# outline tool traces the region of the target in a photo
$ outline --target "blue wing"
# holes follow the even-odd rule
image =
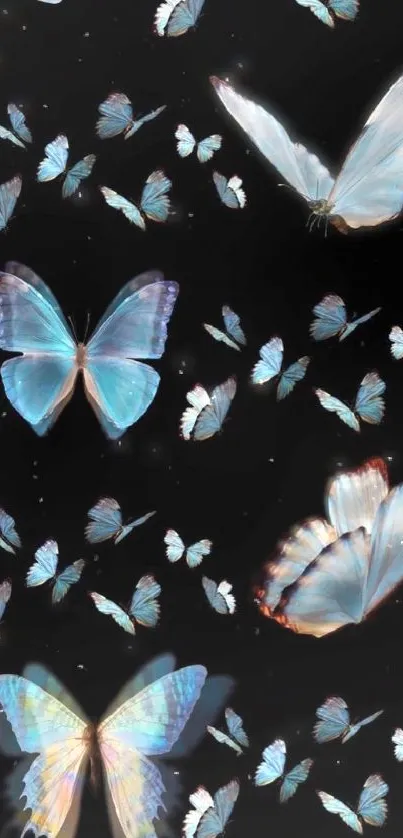
[[[359,326],[369,321],[374,316],[381,311],[381,307],[379,307],[366,314],[354,320],[347,324],[346,328],[343,334],[341,334],[339,339],[342,340],[346,338],[350,334]]]
[[[362,824],[354,811],[348,806],[341,801],[326,792],[318,791],[317,793],[325,809],[330,813],[338,815],[350,828],[360,834],[362,834]]]
[[[131,126],[133,122],[133,112],[131,102],[125,94],[117,93],[112,93],[105,101],[100,104],[98,109],[101,116],[96,125],[96,133],[100,139],[105,139],[114,137],[127,131]]]
[[[308,758],[302,761],[290,771],[285,776],[280,789],[280,803],[287,802],[296,792],[298,787],[301,783],[305,782],[308,777],[314,760]]]
[[[319,388],[316,388],[314,391],[323,407],[330,412],[335,412],[340,419],[352,429],[359,433],[360,427],[359,422],[353,411],[344,403],[340,400]]]
[[[284,740],[276,739],[272,744],[265,748],[262,755],[263,759],[256,771],[255,776],[255,786],[261,786],[270,784],[281,777],[284,772],[286,753],[286,746]]]
[[[0,620],[2,620],[6,606],[11,596],[12,590],[12,583],[8,580],[4,580],[0,585]]]
[[[132,621],[127,613],[118,605],[97,592],[90,592],[89,594],[93,601],[98,611],[103,614],[109,616],[124,630],[132,635],[135,635],[135,629]]]
[[[368,777],[361,792],[357,809],[357,813],[364,821],[372,826],[382,827],[385,822],[387,817],[387,804],[384,798],[388,794],[389,788],[387,784],[379,774],[375,774]]]
[[[243,719],[229,707],[225,711],[225,718],[229,733],[240,745],[246,748],[249,747],[249,739],[243,728]]]
[[[359,4],[359,0],[329,0],[329,7],[334,13],[338,17],[342,19],[350,21],[354,21],[355,18],[358,12]]]
[[[52,596],[52,603],[56,604],[62,600],[72,585],[78,582],[82,574],[85,564],[84,560],[78,560],[66,568],[57,576],[53,587]]]
[[[176,37],[185,34],[189,28],[195,26],[204,4],[205,0],[182,0],[174,9],[167,26],[167,35],[170,37]]]
[[[140,118],[134,121],[131,126],[125,133],[125,139],[128,139],[141,128],[144,124],[153,120],[161,114],[166,108],[165,104],[154,110]]]
[[[253,384],[263,384],[269,381],[280,373],[282,365],[284,348],[282,339],[278,337],[274,337],[259,350],[260,359],[255,365],[252,371],[251,377]]]
[[[160,613],[160,606],[157,599],[161,592],[161,586],[156,581],[152,575],[144,575],[138,582],[130,604],[129,613],[137,622],[146,627],[152,628],[156,626],[158,622]]]
[[[100,190],[107,204],[112,207],[122,212],[129,221],[144,231],[146,229],[144,220],[137,206],[133,203],[108,187],[100,186]]]
[[[118,534],[122,526],[122,516],[119,503],[113,498],[106,497],[99,500],[88,512],[89,521],[85,530],[85,536],[88,542],[93,543],[99,543],[108,539],[112,538]]]
[[[86,156],[69,170],[66,175],[62,188],[62,198],[71,197],[77,191],[82,180],[87,178],[91,173],[96,160],[96,156],[92,154]]]
[[[230,208],[236,209],[239,208],[239,202],[236,194],[233,190],[228,187],[229,182],[227,178],[218,172],[213,172],[213,180],[219,197],[223,204]]]
[[[317,743],[324,743],[333,740],[341,736],[348,730],[350,723],[350,714],[346,703],[340,696],[331,696],[316,711],[316,715],[318,719],[314,727],[313,735]]]
[[[281,376],[277,390],[277,401],[282,399],[291,393],[297,383],[305,377],[306,371],[310,361],[310,357],[304,356],[295,363],[288,367]]]
[[[235,601],[233,596],[229,593],[232,589],[232,585],[224,581],[218,585],[215,581],[203,575],[202,580],[202,585],[208,601],[211,606],[218,614],[227,615],[234,612],[235,608]],[[232,600],[233,606],[231,611],[228,604],[228,594],[231,602]],[[223,584],[227,598],[221,592]]]
[[[16,176],[10,180],[0,185],[0,231],[4,230],[7,226],[9,220],[13,214],[16,203],[21,191],[22,185],[22,180],[20,176]]]
[[[55,576],[58,559],[58,545],[56,541],[50,539],[43,544],[35,553],[35,562],[29,569],[26,579],[26,583],[28,587],[41,585]]]
[[[204,163],[209,161],[213,157],[214,153],[220,149],[222,144],[222,138],[219,134],[214,134],[200,141],[197,146],[197,156],[200,163]]]
[[[192,569],[200,565],[204,557],[210,554],[212,546],[212,542],[208,539],[204,539],[189,546],[186,551],[186,561],[190,569]]]
[[[14,548],[18,548],[21,547],[21,540],[15,529],[15,521],[4,509],[0,508],[0,531],[1,535],[0,540],[0,545],[8,552],[15,553]]]
[[[167,195],[172,186],[171,180],[160,170],[156,170],[148,177],[142,192],[140,206],[143,213],[150,219],[157,222],[163,222],[167,220],[170,208],[170,200]]]
[[[40,182],[46,182],[54,179],[65,171],[67,163],[69,148],[68,138],[64,135],[58,135],[55,140],[45,146],[45,157],[39,165],[37,172],[37,180]]]
[[[232,781],[218,790],[214,796],[214,807],[208,809],[203,815],[198,826],[196,834],[197,838],[215,838],[223,833],[233,810],[239,794],[239,783],[236,779]]]
[[[24,115],[20,109],[14,104],[10,103],[7,108],[8,113],[13,130],[24,142],[31,143],[33,139],[31,133],[26,124]]]
[[[229,306],[225,305],[222,308],[222,315],[227,333],[239,344],[243,346],[247,344],[246,336],[240,324],[240,318]]]
[[[322,301],[313,308],[315,318],[310,326],[310,335],[316,341],[321,341],[337,335],[341,335],[345,329],[347,324],[347,319],[345,303],[338,295],[331,294],[325,296]]]
[[[193,430],[193,439],[197,441],[202,441],[209,438],[214,435],[221,429],[236,392],[237,385],[235,377],[231,377],[222,384],[214,388],[210,400],[210,404],[203,408],[196,421]]]
[[[385,383],[376,372],[371,372],[366,375],[361,383],[357,396],[355,404],[355,409],[362,420],[372,424],[379,424],[383,417],[385,409],[385,404],[382,395],[386,389]]]
[[[152,511],[139,518],[128,523],[121,527],[121,532],[117,534],[115,540],[115,544],[117,544],[131,533],[134,528],[139,526],[146,522],[148,519],[156,514],[156,511]]]

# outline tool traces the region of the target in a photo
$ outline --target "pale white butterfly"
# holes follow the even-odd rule
[[[291,393],[297,383],[301,381],[305,376],[310,360],[309,356],[304,356],[300,358],[295,362],[284,369],[283,364],[284,345],[282,339],[276,336],[261,347],[259,351],[260,359],[254,366],[251,375],[252,384],[262,385],[279,376],[279,381],[277,389],[277,400],[281,400]]]
[[[203,539],[187,547],[177,532],[172,529],[168,529],[165,535],[164,540],[166,547],[166,554],[169,561],[173,563],[179,561],[185,553],[186,562],[190,568],[194,568],[200,565],[204,557],[210,554],[213,545],[211,540],[207,539]]]
[[[236,379],[232,376],[224,382],[213,389],[210,396],[203,386],[198,384],[185,396],[189,404],[182,415],[180,422],[180,432],[185,440],[203,441],[213,436],[222,429],[223,424],[235,395],[237,387]]]
[[[222,308],[222,315],[226,329],[226,333],[214,326],[209,324],[203,323],[204,328],[216,341],[224,343],[231,348],[240,351],[241,346],[245,346],[247,342],[246,337],[240,323],[240,318],[229,306],[225,305]]]
[[[249,739],[243,728],[243,720],[232,708],[228,707],[225,710],[225,717],[228,733],[226,733],[210,725],[207,726],[207,731],[221,744],[225,744],[236,752],[239,757],[243,752],[243,748],[249,747]]]
[[[15,548],[21,548],[21,540],[15,528],[15,521],[4,509],[0,508],[0,546],[6,551],[15,555]]]
[[[178,140],[177,145],[177,150],[180,157],[183,158],[190,156],[197,147],[197,157],[200,163],[204,163],[209,161],[213,157],[214,153],[220,149],[222,144],[222,139],[221,135],[215,134],[209,136],[198,142],[189,130],[187,126],[183,124],[179,124],[175,132],[175,138]]]
[[[399,762],[403,762],[403,732],[402,728],[396,728],[394,733],[391,738],[391,741],[395,744],[394,753],[396,758]]]
[[[391,330],[389,334],[389,338],[391,342],[391,352],[393,356],[396,360],[401,360],[403,357],[403,331],[400,326],[394,326]]]
[[[326,792],[318,791],[317,793],[325,809],[332,814],[336,814],[353,830],[362,835],[363,830],[362,821],[374,826],[381,827],[385,823],[387,816],[387,804],[384,798],[390,789],[387,784],[379,774],[369,775],[365,783],[359,797],[356,812],[341,801]]]
[[[26,580],[27,587],[32,587],[39,586],[49,581],[53,582],[52,599],[52,603],[55,604],[61,601],[68,591],[71,585],[78,582],[82,574],[85,564],[84,560],[77,560],[58,574],[56,572],[58,561],[58,543],[52,539],[49,539],[36,551],[34,564],[29,568]]]
[[[313,309],[315,317],[310,326],[310,335],[316,341],[320,341],[325,340],[331,337],[338,336],[340,342],[347,337],[360,325],[364,324],[381,311],[381,306],[361,316],[350,321],[347,320],[347,313],[345,304],[340,296],[333,294],[327,294]]]
[[[1,621],[12,592],[12,584],[10,580],[4,580],[0,585],[0,621]]]
[[[92,154],[86,156],[72,167],[66,171],[69,151],[69,143],[66,135],[58,135],[55,140],[49,143],[45,147],[45,158],[40,162],[37,172],[37,178],[38,182],[48,182],[53,180],[66,172],[62,188],[62,198],[72,197],[78,190],[82,180],[86,179],[91,173],[96,160],[96,156]]]
[[[207,598],[211,606],[217,613],[225,615],[233,615],[236,609],[236,603],[234,595],[231,593],[233,585],[224,579],[218,584],[213,580],[203,575],[202,580],[202,584]]]
[[[228,179],[223,175],[216,171],[213,174],[213,180],[218,194],[223,204],[229,208],[234,209],[243,209],[247,203],[246,194],[242,186],[243,182],[239,176],[235,175]]]
[[[213,805],[208,806],[202,815],[197,826],[196,834],[196,838],[215,838],[224,833],[227,823],[231,815],[239,794],[240,786],[238,780],[234,779],[224,786],[220,787],[214,795],[213,801]]]

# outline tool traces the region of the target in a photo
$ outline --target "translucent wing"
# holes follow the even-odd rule
[[[225,711],[225,717],[229,733],[240,745],[246,748],[249,747],[249,740],[243,728],[243,721],[240,715],[236,714],[234,710],[228,707]]]
[[[225,744],[236,752],[238,756],[243,753],[242,749],[237,742],[230,738],[227,734],[220,730],[210,725],[206,727],[208,733],[214,737],[219,744]]]
[[[229,179],[217,172],[213,172],[213,180],[218,194],[223,204],[230,208],[235,209],[243,208],[246,204],[246,195],[242,187],[242,181],[238,176],[234,175]]]
[[[226,330],[231,337],[243,346],[247,343],[245,334],[240,324],[240,318],[229,306],[225,305],[222,308],[222,314]]]
[[[276,739],[272,744],[265,748],[262,754],[263,759],[256,770],[255,777],[255,786],[262,786],[270,784],[281,777],[284,771],[286,756],[286,746],[284,740]]]
[[[150,219],[156,222],[165,222],[168,218],[170,207],[170,200],[167,194],[172,186],[172,181],[160,170],[156,170],[149,175],[142,192],[140,205],[143,213]]]
[[[144,220],[139,210],[136,205],[108,187],[104,186],[99,186],[100,190],[107,204],[113,208],[121,211],[128,220],[144,231],[146,229]]]
[[[64,135],[58,135],[55,140],[45,146],[45,157],[39,165],[37,172],[37,180],[40,182],[47,182],[53,180],[64,172],[66,168],[68,157],[69,147],[68,138]]]
[[[287,802],[296,792],[301,783],[305,782],[308,777],[314,760],[308,758],[302,761],[286,774],[280,788],[280,803]]]
[[[380,604],[395,588],[402,581],[403,551],[403,483],[391,490],[378,509],[372,531],[367,585],[364,594],[364,606],[366,615]]]
[[[391,330],[389,334],[389,338],[391,342],[391,352],[393,356],[397,361],[403,358],[403,331],[400,326],[394,326]]]
[[[350,724],[350,716],[347,704],[340,696],[333,696],[328,698],[316,711],[316,715],[318,719],[314,727],[313,734],[316,741],[321,744],[338,738],[348,731]]]
[[[98,110],[101,115],[96,125],[96,133],[100,139],[106,139],[114,137],[127,131],[130,127],[133,121],[133,112],[131,102],[125,94],[119,93],[113,93],[108,96],[106,100],[99,105]]]
[[[319,388],[315,388],[314,392],[315,392],[322,406],[330,412],[335,412],[340,419],[352,429],[358,432],[360,431],[360,426],[358,421],[352,410],[340,400],[332,396],[328,393]]]
[[[175,132],[175,138],[178,140],[177,145],[177,150],[180,157],[184,158],[192,154],[196,144],[196,140],[189,130],[187,126],[183,124],[179,124]]]
[[[4,230],[7,226],[8,222],[14,211],[16,203],[21,191],[22,185],[22,180],[20,176],[16,176],[10,180],[0,185],[0,231]]]
[[[310,326],[310,335],[316,341],[322,341],[337,335],[341,336],[347,325],[347,316],[345,304],[342,298],[337,295],[329,294],[324,297],[321,302],[312,309],[315,317]]]
[[[167,557],[170,562],[175,562],[181,559],[184,553],[185,549],[184,543],[178,533],[172,529],[168,529],[166,533],[164,538],[164,542],[167,546],[166,553]]]
[[[107,599],[102,595],[96,592],[90,592],[90,595],[98,611],[104,615],[111,616],[114,621],[128,633],[135,635],[135,629],[132,621],[127,613],[122,608],[112,601]]]
[[[51,539],[44,543],[35,553],[35,561],[29,570],[26,579],[26,583],[28,587],[37,586],[41,585],[50,580],[55,576],[58,560],[58,543]]]
[[[232,781],[218,790],[214,796],[214,807],[207,809],[200,821],[197,831],[197,838],[214,838],[222,834],[231,815],[239,794],[239,783],[236,779]]]
[[[362,835],[362,826],[357,816],[346,804],[323,791],[318,791],[317,793],[325,809],[329,812],[337,815],[352,829]]]
[[[197,419],[204,408],[211,404],[210,398],[205,388],[198,384],[193,389],[187,393],[186,398],[190,406],[185,409],[180,421],[180,430],[181,434],[185,440],[189,440],[195,425]]]
[[[156,626],[158,622],[160,613],[160,606],[157,599],[161,592],[161,587],[152,575],[144,575],[138,582],[129,607],[129,613],[137,622],[146,627],[152,628]]]
[[[79,581],[81,577],[85,564],[84,560],[78,560],[69,566],[57,576],[53,587],[52,596],[52,603],[56,604],[62,600],[71,586]]]
[[[200,163],[204,163],[209,161],[213,157],[214,153],[220,149],[222,144],[222,139],[221,135],[215,134],[200,141],[197,146],[197,156]]]
[[[110,538],[114,538],[119,532],[122,526],[122,517],[120,505],[115,499],[107,497],[99,500],[88,512],[89,523],[87,525],[85,531],[85,538],[91,543],[99,543]]]
[[[302,356],[298,361],[291,365],[282,373],[277,389],[277,400],[281,400],[291,393],[297,383],[301,381],[305,376],[310,360],[309,356]]]
[[[195,26],[204,4],[205,0],[181,0],[174,8],[170,16],[167,28],[167,35],[170,37],[177,37],[186,33],[188,29]]]
[[[216,341],[224,343],[231,348],[240,351],[240,347],[223,332],[219,329],[209,324],[203,323],[203,327]]]
[[[144,124],[153,120],[161,114],[166,108],[166,105],[158,107],[158,108],[139,118],[133,122],[130,128],[126,131],[124,136],[125,140],[126,140],[133,136]]]
[[[386,389],[385,383],[376,372],[371,372],[366,375],[362,381],[359,388],[355,403],[355,410],[362,420],[372,424],[379,424],[382,420],[385,409],[385,403],[382,395]]]
[[[186,815],[183,822],[183,835],[187,838],[192,838],[195,834],[198,825],[202,816],[206,810],[214,806],[214,802],[213,799],[209,793],[203,786],[199,786],[194,793],[189,796],[189,801],[193,807]]]
[[[357,814],[362,817],[364,821],[372,826],[382,827],[385,822],[387,817],[387,804],[384,798],[387,794],[389,790],[388,785],[379,774],[373,774],[368,777],[361,792],[358,805]]]
[[[7,110],[10,120],[13,129],[20,139],[27,143],[31,143],[33,139],[30,131],[26,124],[25,117],[22,111],[14,104],[10,103],[7,108]]]
[[[21,541],[19,536],[15,529],[15,521],[4,509],[0,508],[0,546],[8,552],[15,553],[15,548],[21,547]]]
[[[394,754],[396,758],[399,762],[403,761],[403,728],[396,728],[394,733],[391,738],[391,740],[395,746],[394,750]]]
[[[165,35],[166,28],[169,20],[175,7],[182,1],[180,0],[166,0],[166,2],[161,3],[158,7],[154,19],[154,30],[157,35],[161,37]]]
[[[237,385],[235,377],[230,377],[227,381],[215,387],[210,398],[210,404],[203,409],[196,419],[193,432],[193,440],[202,441],[211,437],[217,433],[222,427],[236,392]]]
[[[350,726],[350,728],[342,738],[342,742],[343,744],[347,741],[359,731],[362,727],[367,725],[371,723],[377,719],[377,718],[385,711],[381,710]]]
[[[71,197],[77,191],[83,179],[86,179],[91,173],[96,160],[96,156],[92,154],[86,156],[69,170],[66,175],[62,188],[62,198]]]
[[[200,565],[204,557],[210,554],[212,546],[212,542],[207,539],[203,539],[188,547],[186,551],[186,561],[188,565],[192,569]]]
[[[358,326],[363,324],[367,322],[378,313],[381,311],[381,307],[377,307],[377,308],[364,315],[359,317],[347,324],[346,328],[343,334],[340,335],[339,340],[343,340],[355,330]]]
[[[11,596],[12,590],[12,584],[10,580],[4,580],[0,585],[0,621],[1,621],[5,611],[8,602]]]
[[[210,604],[215,611],[220,614],[233,614],[235,610],[235,597],[230,593],[232,589],[232,585],[225,580],[224,580],[218,584],[214,581],[203,575],[202,580],[202,584],[207,598]]]
[[[119,543],[133,531],[133,529],[144,524],[148,520],[156,514],[156,511],[152,511],[145,514],[145,515],[122,526],[120,532],[116,535],[115,540],[115,544]]]
[[[353,21],[358,13],[359,4],[359,0],[329,0],[329,7],[336,16],[344,20]]]
[[[326,6],[319,0],[295,0],[298,4],[309,9],[320,21],[330,27],[334,27],[334,23],[333,19]]]
[[[253,384],[263,384],[275,377],[280,373],[282,365],[284,348],[282,339],[278,337],[274,337],[259,350],[260,359],[253,368],[251,377]]]
[[[326,506],[329,519],[338,536],[355,530],[363,526],[368,533],[372,532],[376,514],[382,502],[387,496],[389,491],[388,472],[384,461],[380,458],[371,458],[358,468],[350,471],[342,471],[329,481],[326,493]]]

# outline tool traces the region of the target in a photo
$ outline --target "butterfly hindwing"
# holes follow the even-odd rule
[[[208,808],[201,818],[196,834],[197,838],[216,838],[224,832],[227,823],[231,815],[239,794],[239,783],[236,779],[219,789],[214,796],[214,807]]]
[[[170,200],[167,194],[172,186],[172,181],[160,170],[156,170],[149,175],[142,192],[140,205],[141,209],[148,218],[156,222],[165,222],[168,218],[170,207]]]
[[[20,176],[15,176],[14,178],[0,185],[0,231],[6,229],[8,223],[14,211],[16,203],[20,194],[22,186],[22,180]]]
[[[287,802],[292,797],[293,797],[297,790],[299,785],[307,780],[313,763],[312,759],[306,758],[298,764],[286,774],[280,788],[280,803]]]
[[[384,400],[382,396],[385,391],[386,387],[385,383],[376,372],[370,372],[365,376],[360,385],[355,404],[355,410],[362,420],[372,424],[379,424],[382,420],[384,414],[385,406]]]
[[[318,719],[314,727],[314,737],[317,743],[323,743],[331,741],[341,736],[348,730],[350,723],[350,714],[346,703],[340,696],[331,696],[315,711]]]
[[[71,586],[79,581],[81,577],[85,564],[84,560],[79,559],[67,567],[56,577],[52,593],[52,603],[55,604],[59,603],[65,596]]]
[[[96,160],[96,156],[92,154],[86,156],[72,167],[67,173],[62,188],[62,198],[72,197],[78,189],[83,179],[86,179],[91,173]]]
[[[130,604],[129,613],[137,622],[146,627],[155,627],[158,623],[160,612],[160,606],[157,598],[161,592],[161,587],[152,575],[144,575],[138,582]]]

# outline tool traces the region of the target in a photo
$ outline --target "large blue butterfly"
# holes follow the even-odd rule
[[[6,273],[0,272],[0,348],[10,352],[19,352],[23,355],[3,362],[1,374],[6,394],[12,405],[41,437],[49,430],[72,395],[78,372],[82,371],[86,395],[107,437],[117,439],[144,414],[154,398],[159,384],[160,376],[152,367],[133,359],[157,359],[163,355],[167,334],[167,327],[179,290],[177,283],[165,281],[159,271],[149,271],[129,281],[112,301],[87,344],[76,343],[55,297],[43,281],[30,269],[17,263],[11,262],[6,265]]]

